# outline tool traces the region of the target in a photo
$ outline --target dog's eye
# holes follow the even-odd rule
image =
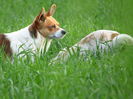
[[[49,28],[56,28],[56,26],[54,25],[50,26],[47,27]]]

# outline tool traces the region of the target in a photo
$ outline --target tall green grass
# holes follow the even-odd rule
[[[0,54],[0,99],[7,99],[9,98],[14,99],[32,99],[36,98],[41,99],[90,99],[94,98],[109,99],[132,99],[133,95],[133,78],[133,57],[132,52],[133,48],[128,48],[123,51],[110,54],[100,57],[88,56],[88,60],[83,60],[85,59],[76,55],[69,58],[70,59],[62,64],[57,64],[49,66],[48,65],[50,61],[62,48],[71,46],[77,42],[82,38],[91,32],[100,29],[107,29],[119,31],[121,33],[126,33],[133,36],[132,30],[133,24],[132,22],[133,14],[132,0],[0,0],[0,33],[11,32],[20,29],[29,25],[33,21],[34,17],[38,14],[42,7],[49,8],[52,3],[56,3],[58,8],[54,16],[60,23],[62,27],[66,29],[68,33],[63,39],[59,40],[53,40],[52,44],[48,52],[40,57],[36,57],[35,62],[27,60],[23,61],[18,59],[15,57],[13,65],[9,60],[4,58],[2,51]]]

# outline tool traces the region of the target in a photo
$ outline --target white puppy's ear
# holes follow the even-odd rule
[[[53,15],[55,12],[56,8],[56,4],[52,4],[52,5],[48,12],[47,11],[47,16],[53,16]]]
[[[112,33],[111,36],[111,40],[115,37],[119,35],[119,33]]]
[[[41,21],[45,21],[45,9],[43,7],[39,15],[38,16],[38,20]]]

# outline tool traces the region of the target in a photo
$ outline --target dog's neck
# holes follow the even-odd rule
[[[34,23],[32,24],[28,27],[29,33],[32,38],[33,39],[37,49],[38,49],[40,53],[40,51],[43,52],[43,51],[47,52],[51,43],[52,40],[47,38],[43,37],[40,32],[37,28],[35,24]]]

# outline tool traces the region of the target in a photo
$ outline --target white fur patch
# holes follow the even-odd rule
[[[46,38],[44,38],[39,32],[37,38],[35,38],[35,39],[31,37],[29,30],[28,31],[29,26],[27,26],[27,27],[18,31],[10,33],[5,34],[7,38],[11,41],[11,48],[13,52],[13,55],[17,55],[24,51],[30,51],[35,54],[35,53],[43,51],[45,47],[46,42]],[[50,38],[47,42],[47,44],[46,51],[47,51],[51,43],[51,39]],[[23,56],[24,55],[19,55],[19,57]]]

